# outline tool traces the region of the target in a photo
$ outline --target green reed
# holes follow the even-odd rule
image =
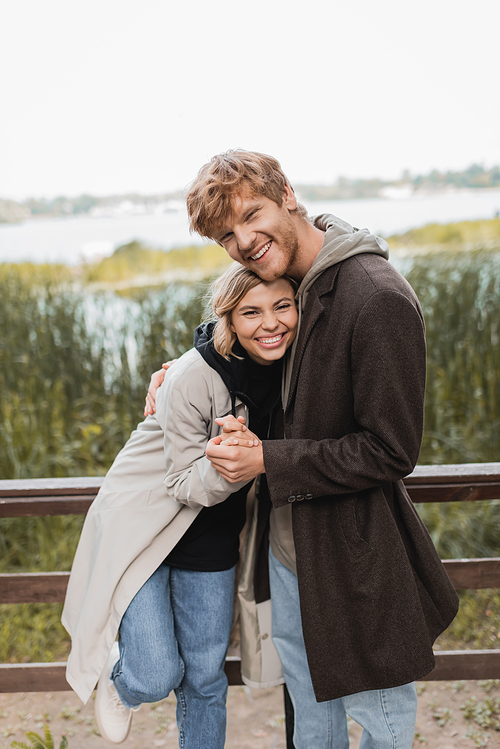
[[[149,375],[166,360],[182,354],[192,343],[192,331],[201,319],[203,286],[183,283],[126,292],[91,294],[88,287],[75,287],[69,271],[65,268],[2,264],[0,272],[0,478],[16,478],[103,475],[141,417]],[[467,252],[455,251],[413,256],[407,276],[420,299],[426,320],[428,352],[428,373],[424,436],[420,464],[498,461],[500,453],[500,350],[498,343],[500,312],[500,251],[489,250]],[[58,518],[5,519],[0,521],[0,571],[69,570],[83,518],[62,517]],[[500,501],[479,503],[428,504],[419,509],[443,558],[499,556]],[[66,636],[59,622],[60,606],[55,604],[0,606],[0,660],[48,660],[63,657],[67,651]],[[447,635],[449,642],[464,643],[472,630],[480,646],[492,647],[495,626],[500,623],[500,595],[491,591],[462,594],[461,614]],[[478,620],[486,623],[478,630]]]
[[[500,348],[498,344],[500,313],[500,251],[476,250],[434,253],[415,258],[407,277],[419,297],[425,316],[428,357],[424,436],[419,463],[424,464],[461,463],[498,461],[500,454]],[[496,556],[499,552],[500,502],[429,504],[419,509],[443,558]]]
[[[419,462],[423,464],[494,462],[500,461],[500,359],[499,334],[500,308],[500,252],[498,248],[469,251],[440,252],[414,258],[412,267],[407,276],[420,300],[425,315],[428,356],[424,438]],[[419,511],[443,559],[500,556],[500,499],[487,502],[432,503],[418,506]],[[452,625],[439,640],[442,648],[465,647],[491,648],[499,646],[500,626],[500,592],[492,590],[460,591],[460,611]]]
[[[0,270],[0,479],[103,475],[137,423],[141,420],[147,384],[151,373],[166,360],[178,357],[192,345],[192,332],[201,319],[203,286],[175,283],[156,290],[142,289],[119,298],[111,294],[90,295],[86,288],[75,289],[69,272],[65,268],[2,264]],[[63,517],[9,518],[0,519],[0,572],[69,570],[84,519],[80,517]],[[61,605],[55,604],[0,606],[0,661],[64,659],[68,649],[67,636],[60,623]]]
[[[149,375],[167,358],[179,356],[191,345],[193,328],[199,323],[202,309],[198,286],[170,285],[149,294],[145,290],[121,302],[117,315],[105,314],[112,301],[115,308],[119,300],[108,295],[92,296],[83,290],[76,291],[65,281],[47,277],[27,276],[26,266],[4,265],[0,267],[0,478],[48,477],[104,474],[131,431],[140,419]],[[130,363],[130,349],[135,348],[134,362]]]
[[[460,252],[432,254],[417,259],[408,274],[408,279],[419,297],[425,315],[428,353],[428,375],[425,417],[425,432],[420,459],[420,463],[459,463],[497,461],[500,455],[500,349],[499,345],[500,305],[500,251],[477,250],[472,252]]]

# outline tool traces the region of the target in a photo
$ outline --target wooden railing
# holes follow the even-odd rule
[[[0,482],[0,517],[18,517],[86,514],[102,482],[102,478],[73,478],[65,479],[10,480]],[[418,467],[405,481],[413,502],[444,502],[500,499],[500,463]],[[0,574],[0,604],[63,602],[69,576],[68,572],[42,572],[35,573]],[[466,650],[462,651],[436,651],[436,668],[424,680],[459,680],[500,678],[500,650]],[[64,663],[22,663],[18,664],[0,664],[0,692],[68,691]],[[450,578],[456,589],[500,588],[500,557],[491,559],[451,560],[444,562]],[[230,658],[225,664],[230,684],[241,684],[239,660]]]

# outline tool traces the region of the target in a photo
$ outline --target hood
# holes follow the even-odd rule
[[[233,414],[235,416],[235,403],[237,398],[249,408],[253,420],[261,418],[269,413],[276,404],[280,396],[280,387],[282,364],[282,359],[267,365],[260,365],[253,361],[237,340],[233,347],[233,353],[228,360],[216,351],[213,342],[213,333],[215,321],[200,324],[196,329],[194,335],[194,346],[209,366],[219,374],[230,394]]]
[[[300,301],[303,309],[309,289],[318,277],[328,268],[348,258],[358,254],[367,253],[377,254],[388,260],[389,254],[389,246],[385,240],[371,233],[366,228],[360,230],[332,214],[322,214],[312,219],[315,227],[325,232],[325,236],[322,247],[312,266],[300,284],[296,297]]]
[[[332,214],[321,214],[312,219],[315,227],[325,232],[322,248],[301,283],[295,297],[298,310],[298,328],[296,336],[283,370],[283,377],[282,394],[283,404],[287,404],[293,363],[300,329],[302,314],[310,289],[319,276],[328,268],[355,255],[366,253],[378,254],[388,260],[389,254],[389,246],[384,239],[371,233],[365,228],[360,230]]]

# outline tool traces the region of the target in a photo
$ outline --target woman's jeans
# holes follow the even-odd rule
[[[414,736],[417,705],[415,683],[389,689],[366,691],[318,704],[315,697],[310,676],[302,632],[297,576],[278,561],[270,551],[270,578],[272,609],[272,637],[282,663],[284,676],[294,709],[295,715],[294,744],[296,749],[349,749],[349,739],[347,725],[347,714],[364,728],[359,749],[411,749]]]
[[[177,698],[177,722],[179,730],[179,747],[186,749],[223,749],[225,741],[227,682],[224,666],[233,619],[235,569],[217,572],[198,572],[161,565],[137,593],[124,614],[119,630],[119,644],[120,658],[114,667],[111,678],[124,705],[131,708],[145,702],[157,702],[174,690]]]

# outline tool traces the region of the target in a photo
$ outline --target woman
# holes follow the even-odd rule
[[[268,434],[273,409],[280,399],[281,359],[296,334],[297,318],[292,285],[287,279],[266,282],[236,263],[216,282],[211,305],[217,321],[200,326],[195,333],[195,346],[170,369],[157,396],[156,413],[140,424],[116,459],[87,516],[73,566],[63,613],[63,624],[73,638],[66,679],[85,703],[99,678],[95,707],[100,732],[111,743],[122,743],[130,732],[131,712],[143,702],[159,701],[175,689],[180,746],[186,749],[223,749],[225,734],[227,681],[223,670],[233,619],[234,580],[239,536],[246,518],[246,498],[250,485],[229,483],[217,474],[205,456],[206,443],[220,432],[216,417],[244,417],[253,429],[244,433],[249,448]],[[273,669],[278,662],[269,636],[259,643],[262,670],[256,680],[254,662],[248,666],[251,682],[280,683],[280,674]],[[264,614],[246,600],[245,609],[257,617],[251,628],[257,638]],[[244,652],[251,650],[246,638]],[[115,640],[119,629],[119,647]]]

